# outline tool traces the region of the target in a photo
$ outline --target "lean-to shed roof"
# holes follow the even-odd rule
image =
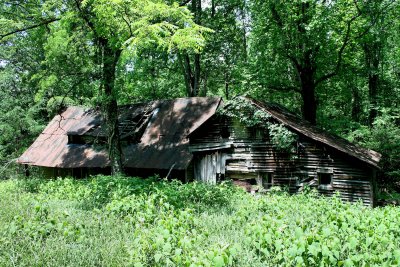
[[[331,134],[312,125],[305,120],[297,116],[283,107],[277,104],[260,102],[248,97],[242,97],[250,102],[258,108],[263,110],[269,114],[278,121],[282,123],[289,128],[311,139],[326,145],[358,159],[371,165],[379,168],[378,164],[381,158],[381,154],[372,150],[363,148],[352,143],[343,138]]]

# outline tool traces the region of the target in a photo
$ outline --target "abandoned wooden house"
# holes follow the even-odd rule
[[[376,190],[376,174],[380,157],[379,153],[356,146],[346,140],[323,131],[278,105],[262,103],[249,98],[241,97],[234,107],[226,105],[221,113],[213,116],[189,135],[190,143],[190,149],[193,154],[194,178],[213,183],[221,179],[228,179],[239,181],[245,180],[259,188],[265,190],[273,186],[285,187],[292,193],[303,190],[305,186],[316,188],[321,194],[331,195],[338,190],[342,199],[353,202],[361,199],[365,205],[374,205]]]
[[[331,195],[338,191],[342,199],[352,202],[362,200],[365,205],[374,205],[376,190],[376,175],[380,158],[379,153],[359,147],[339,137],[331,135],[312,125],[278,105],[263,103],[244,97],[224,104],[220,98],[198,97],[167,100],[124,106],[120,107],[119,125],[123,149],[124,167],[129,174],[144,176],[155,174],[167,175],[187,181],[196,180],[214,184],[219,181],[227,179],[246,186],[249,191],[267,190],[273,186],[285,187],[292,193],[303,190],[306,186],[317,189],[322,194]],[[17,161],[22,164],[41,166],[49,176],[58,176],[71,175],[80,177],[90,174],[109,172],[109,162],[105,147],[106,137],[100,112],[76,107],[70,107],[60,115],[56,116],[32,145]]]

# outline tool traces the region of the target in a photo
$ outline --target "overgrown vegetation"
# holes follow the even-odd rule
[[[318,198],[312,193],[289,196],[281,191],[273,194],[252,196],[229,184],[214,186],[196,183],[185,184],[175,181],[170,182],[135,178],[98,176],[85,180],[62,179],[54,180],[33,179],[27,180],[14,179],[0,182],[0,266],[7,266],[297,266],[395,266],[400,264],[400,208],[390,207],[371,209],[358,204],[342,203],[337,196],[330,199]]]
[[[266,130],[270,137],[271,141],[275,146],[278,150],[289,153],[291,152],[295,152],[296,148],[297,135],[291,131],[286,128],[283,124],[278,122],[272,118],[269,114],[261,109],[257,108],[244,98],[240,97],[237,97],[225,102],[225,108],[219,111],[222,116],[226,116],[230,118],[235,119],[239,121],[244,125],[248,127],[258,127]]]
[[[362,145],[378,151],[382,154],[382,159],[380,163],[382,170],[380,177],[381,187],[388,191],[395,191],[400,192],[400,129],[399,125],[400,119],[400,115],[398,111],[396,112],[392,110],[387,110],[382,112],[382,115],[378,116],[374,122],[372,128],[366,127],[360,127],[356,130],[349,133],[349,139]]]

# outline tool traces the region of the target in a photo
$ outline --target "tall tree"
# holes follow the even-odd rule
[[[369,1],[357,6],[363,15],[362,18],[363,20],[360,27],[365,33],[359,41],[364,55],[364,65],[367,78],[369,102],[369,107],[368,122],[371,127],[378,114],[378,99],[380,95],[383,79],[383,70],[382,65],[386,56],[386,51],[388,48],[388,41],[389,35],[393,33],[393,20],[395,16],[395,11],[397,3],[393,0],[378,0],[376,1]]]
[[[249,25],[248,0],[209,1],[193,0],[185,1],[189,8],[195,15],[196,24],[197,23],[214,30],[216,32],[210,38],[202,54],[188,53],[182,53],[180,56],[180,61],[187,90],[185,95],[190,96],[212,94],[219,94],[228,97],[235,91],[240,93],[242,84],[245,62],[247,58],[247,47],[248,49],[247,36],[250,28]]]
[[[205,78],[205,85],[210,93],[223,95],[228,99],[232,95],[247,92],[250,88],[243,88],[245,80],[248,48],[249,20],[248,1],[244,0],[233,0],[229,1],[213,1],[211,6],[205,9],[204,15],[206,23],[205,25],[215,30],[215,34],[210,39],[205,50],[203,57],[204,67],[203,75]]]
[[[200,94],[201,72],[201,58],[200,53],[190,53],[190,51],[183,51],[179,55],[180,62],[183,72],[184,79],[186,87],[186,94],[190,97],[197,96]],[[191,0],[184,4],[189,5],[190,10],[194,15],[194,21],[199,25],[201,25],[202,9],[202,0]]]
[[[33,103],[33,100],[41,83],[37,78],[36,74],[42,72],[45,68],[41,63],[45,56],[44,46],[48,32],[47,27],[51,22],[56,21],[52,14],[50,5],[48,14],[40,14],[39,10],[41,6],[37,1],[26,1],[26,5],[22,5],[17,1],[10,1],[6,4],[0,5],[0,163],[4,158],[8,161],[18,156],[33,140],[42,129],[47,117],[46,106],[44,102]],[[30,28],[28,35],[23,26]]]
[[[255,0],[252,4],[253,36],[253,49],[261,70],[267,73],[263,75],[263,82],[269,90],[285,91],[290,90],[300,93],[302,99],[303,117],[315,125],[317,117],[317,98],[316,91],[324,82],[338,74],[341,68],[343,55],[347,46],[354,36],[353,26],[355,22],[361,15],[354,2],[349,0],[331,1],[296,0],[291,2],[270,0],[264,1]]]

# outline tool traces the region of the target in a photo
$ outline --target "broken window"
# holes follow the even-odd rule
[[[229,131],[230,120],[228,118],[224,117],[219,121],[220,129],[220,134],[221,138],[226,139],[230,137],[230,129]]]
[[[248,136],[250,139],[265,140],[266,138],[266,136],[265,131],[257,127],[248,127],[247,130]]]

